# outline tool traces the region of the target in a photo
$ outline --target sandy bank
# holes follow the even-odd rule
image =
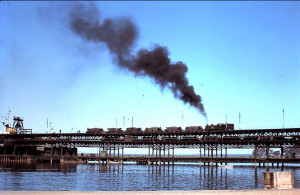
[[[121,195],[119,194],[130,195],[134,194],[149,195],[183,195],[209,194],[216,195],[233,195],[231,194],[240,195],[294,195],[299,195],[300,193],[300,189],[294,189],[292,190],[210,190],[188,191],[133,191],[119,191],[110,191],[106,192],[102,191],[98,192],[92,192],[86,191],[82,192],[78,191],[1,191],[0,194],[7,195],[41,195],[71,195],[69,194],[78,195],[86,194],[97,195]]]

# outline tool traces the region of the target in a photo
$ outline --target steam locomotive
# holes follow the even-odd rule
[[[205,130],[206,131],[233,131],[234,129],[234,124],[222,123],[220,123],[216,125],[210,124],[212,125],[206,125]]]

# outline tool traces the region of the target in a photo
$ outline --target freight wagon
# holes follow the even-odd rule
[[[89,134],[104,134],[105,133],[103,129],[101,128],[87,128],[87,129],[86,133]]]

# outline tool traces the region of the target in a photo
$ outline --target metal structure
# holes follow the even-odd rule
[[[47,159],[51,161],[57,159],[63,159],[69,157],[76,156],[76,159],[87,161],[92,158],[100,161],[113,160],[117,160],[143,162],[161,162],[168,163],[185,161],[187,162],[220,163],[238,162],[243,163],[299,163],[300,159],[296,155],[292,156],[284,156],[284,150],[287,148],[296,148],[300,147],[300,128],[270,129],[254,129],[234,130],[233,124],[227,124],[208,125],[204,128],[197,126],[187,127],[184,131],[179,127],[169,127],[163,130],[159,127],[146,128],[144,132],[141,128],[130,127],[125,132],[120,128],[109,128],[107,132],[100,128],[94,128],[88,129],[86,133],[58,133],[4,134],[0,134],[0,147],[1,159],[5,156],[14,159],[24,156],[30,156],[35,159]],[[254,154],[253,158],[228,158],[227,151],[229,148],[254,149]],[[199,157],[182,158],[174,155],[175,148],[186,148],[199,149]],[[124,158],[124,148],[148,148],[148,155],[141,157]],[[91,157],[83,156],[77,156],[77,147],[90,147],[99,148],[99,155]],[[280,148],[280,155],[276,157],[269,156],[269,148]],[[258,157],[257,152],[259,148],[265,148],[265,157]],[[57,160],[61,162],[64,160]]]
[[[7,121],[6,125],[4,122],[3,124],[6,128],[6,132],[12,134],[32,134],[32,129],[25,129],[23,125],[23,119],[17,116],[14,116],[13,121],[13,126],[11,127],[9,123],[9,119],[10,109],[7,115]]]

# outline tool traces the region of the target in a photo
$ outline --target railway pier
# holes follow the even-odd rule
[[[23,128],[23,120],[18,117],[14,117],[15,121],[13,128],[6,125],[7,131],[5,134],[0,134],[0,160],[4,162],[28,162],[39,161],[67,163],[82,163],[90,161],[109,162],[136,162],[142,164],[172,164],[180,162],[187,162],[198,163],[204,166],[211,165],[226,165],[229,163],[250,163],[256,166],[266,166],[267,168],[275,164],[283,166],[287,163],[294,163],[299,164],[300,160],[299,150],[300,146],[300,128],[262,129],[250,129],[234,130],[234,124],[228,124],[206,125],[205,128],[198,126],[187,127],[183,129],[180,127],[168,127],[163,130],[159,127],[154,127],[142,129],[133,127],[123,130],[120,128],[108,128],[106,131],[101,128],[88,128],[87,133],[61,133],[34,133],[30,130]],[[250,157],[228,157],[228,149],[252,149],[254,154]],[[129,156],[124,154],[124,148],[146,149],[147,153],[142,156]],[[197,156],[181,156],[175,155],[175,149],[183,149],[187,150],[192,149],[200,151]],[[78,148],[87,147],[99,149],[99,154],[86,155],[78,154]],[[270,153],[271,149],[277,149],[277,154]]]

